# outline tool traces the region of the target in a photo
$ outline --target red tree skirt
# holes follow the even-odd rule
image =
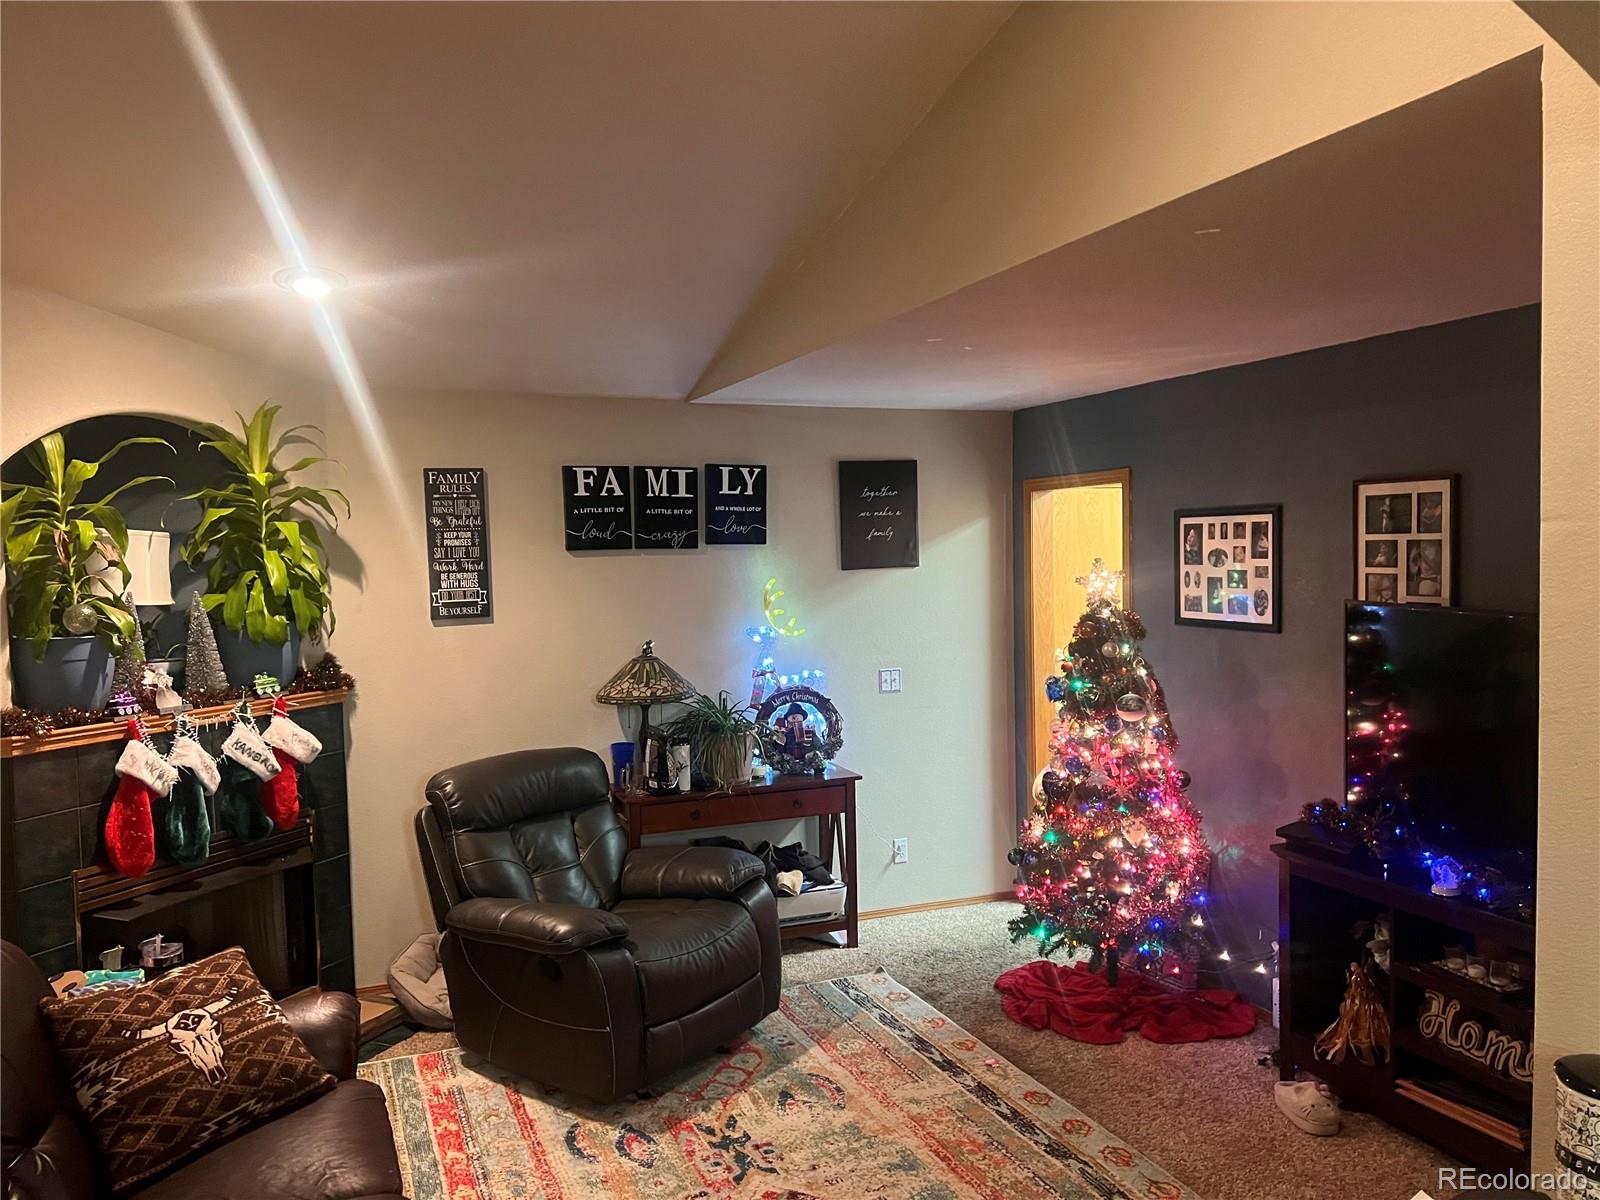
[[[1070,968],[1039,960],[1003,973],[995,982],[1008,1018],[1031,1029],[1051,1029],[1065,1037],[1087,1043],[1114,1044],[1121,1041],[1125,1030],[1137,1030],[1148,1040],[1159,1043],[1193,1042],[1245,1035],[1256,1026],[1257,1012],[1235,992],[1218,989],[1174,993],[1128,971],[1121,972],[1116,986],[1108,986],[1103,975],[1078,962]]]

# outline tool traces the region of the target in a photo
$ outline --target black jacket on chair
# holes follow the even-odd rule
[[[443,936],[441,953],[458,1039],[462,1047],[511,1072],[595,1100],[613,1100],[702,1057],[778,1008],[781,974],[776,908],[759,859],[736,850],[687,846],[645,847],[631,852],[610,801],[606,771],[598,756],[580,748],[522,750],[441,770],[430,781],[415,824],[432,906]]]

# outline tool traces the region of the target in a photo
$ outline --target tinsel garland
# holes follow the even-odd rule
[[[1405,806],[1383,801],[1376,810],[1363,804],[1338,803],[1328,798],[1304,805],[1301,818],[1305,823],[1359,841],[1374,861],[1383,864],[1406,863],[1424,873],[1447,854],[1428,845],[1403,814]],[[1459,898],[1522,920],[1532,920],[1534,910],[1534,894],[1531,886],[1514,883],[1500,870],[1453,855],[1465,881]]]
[[[112,722],[121,719],[110,709],[85,709],[72,707],[49,713],[13,706],[0,711],[0,736],[41,739],[58,730]],[[302,667],[284,691],[287,695],[355,689],[355,678],[344,670],[335,656],[329,654],[313,667]],[[200,693],[186,692],[183,699],[193,707],[214,706],[254,697],[254,693],[246,689],[231,687],[219,692]],[[146,712],[155,713],[154,689],[139,689],[140,704]]]

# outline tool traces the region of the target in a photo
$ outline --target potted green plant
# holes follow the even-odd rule
[[[703,694],[684,701],[684,710],[666,726],[669,736],[683,738],[691,743],[694,766],[719,788],[726,789],[747,780],[755,745],[756,724],[748,714],[748,708],[735,706],[728,691],[722,691],[715,700]]]
[[[71,707],[95,709],[103,706],[111,685],[115,657],[138,632],[137,619],[121,601],[131,575],[124,561],[128,543],[127,522],[111,502],[128,489],[170,479],[163,476],[137,476],[93,500],[83,499],[83,489],[113,457],[130,445],[153,444],[174,448],[161,437],[126,438],[93,462],[67,458],[64,435],[57,431],[38,440],[23,453],[40,478],[38,483],[5,482],[0,488],[0,528],[9,575],[7,594],[12,645],[11,666],[19,704],[50,713]]]
[[[215,484],[184,497],[198,501],[203,511],[180,551],[189,566],[207,566],[207,589],[202,600],[207,610],[221,613],[218,648],[231,683],[247,687],[259,673],[268,673],[286,685],[298,668],[301,635],[322,638],[333,631],[335,620],[330,598],[331,583],[318,518],[336,527],[335,500],[349,513],[349,502],[341,490],[300,484],[294,477],[315,464],[331,461],[318,453],[282,467],[277,461],[287,446],[298,444],[322,448],[300,430],[320,431],[309,425],[294,426],[273,439],[273,424],[281,406],[263,403],[248,419],[238,413],[242,434],[208,423],[195,424],[204,446],[217,452],[229,464],[225,475]]]

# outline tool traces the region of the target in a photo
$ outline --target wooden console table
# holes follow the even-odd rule
[[[779,932],[785,940],[841,931],[847,935],[847,947],[857,947],[859,906],[855,783],[862,777],[842,767],[831,766],[822,775],[770,775],[765,780],[737,785],[727,790],[659,794],[613,790],[613,802],[627,833],[629,849],[638,848],[646,834],[699,831],[727,826],[814,817],[819,820],[820,856],[831,874],[846,884],[846,909],[843,916],[784,925]],[[840,872],[833,871],[836,847],[841,857]]]

